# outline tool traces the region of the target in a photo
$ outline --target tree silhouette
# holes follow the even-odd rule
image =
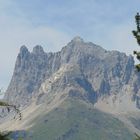
[[[7,110],[9,114],[10,110],[10,109],[14,109],[14,110],[17,116],[18,113],[19,117],[20,121],[21,120],[21,116],[22,118],[20,111],[16,106],[17,105],[10,104],[2,100],[0,100],[0,107],[5,107]],[[0,88],[0,93],[1,95],[2,91]]]
[[[13,118],[15,118],[18,113],[20,121],[22,116],[21,117],[21,113],[20,110],[15,106],[17,105],[12,105],[8,103],[1,100],[0,103],[0,107],[5,107],[7,110],[9,114],[10,110],[10,109],[14,109],[14,110],[16,113],[15,117]],[[5,132],[0,132],[0,140],[10,140],[9,137],[12,132],[7,132],[3,133]],[[1,94],[1,89],[0,92]]]
[[[136,138],[134,139],[136,140],[140,140],[140,136],[135,133]]]
[[[137,41],[137,42],[140,47],[140,16],[138,12],[135,17],[136,27],[137,25],[137,30],[133,30],[132,32]],[[134,51],[133,52],[135,56],[136,54],[136,58],[140,61],[140,52]],[[140,64],[138,64],[137,63],[136,68],[138,71],[139,73],[140,69]],[[134,139],[136,140],[140,140],[140,136],[135,133],[136,138]]]
[[[10,138],[9,137],[12,132],[9,132],[5,134],[0,132],[0,140],[10,140]]]
[[[137,41],[137,42],[140,47],[140,16],[138,12],[135,17],[136,27],[137,25],[137,30],[133,30],[132,32]],[[133,52],[135,56],[136,54],[136,58],[140,61],[140,52],[134,51],[135,52]],[[138,64],[137,63],[136,68],[138,71],[139,73],[140,69],[140,64]]]

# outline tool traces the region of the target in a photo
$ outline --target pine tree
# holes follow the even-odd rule
[[[137,30],[133,30],[132,32],[137,41],[137,42],[140,47],[140,16],[138,12],[135,17],[136,27],[137,25]],[[135,56],[136,54],[136,58],[140,61],[140,52],[134,51],[135,52],[133,52]],[[137,63],[136,68],[138,71],[139,73],[140,69],[140,64],[138,64]]]
[[[140,136],[135,133],[136,138],[134,139],[136,140],[140,140]]]
[[[1,100],[0,103],[0,107],[5,107],[7,110],[9,114],[10,110],[10,109],[14,109],[15,112],[17,112],[15,113],[19,115],[19,119],[21,120],[21,116],[22,118],[21,113],[19,110],[16,106],[17,105],[13,105],[9,104],[8,103]],[[9,137],[12,132],[8,132],[6,133],[0,132],[0,140],[10,140],[10,138]],[[0,92],[1,94],[1,89]]]
[[[136,27],[137,25],[137,30],[133,30],[132,32],[137,41],[137,42],[140,47],[140,16],[138,12],[135,17]],[[133,52],[135,56],[136,54],[136,58],[140,61],[140,52],[134,51],[135,52]],[[136,67],[136,68],[139,73],[140,69],[140,64],[137,64]],[[140,136],[135,133],[136,138],[134,139],[136,140],[140,140]]]

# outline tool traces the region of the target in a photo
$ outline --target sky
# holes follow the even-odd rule
[[[131,31],[135,29],[135,21],[134,17],[138,11],[140,13],[140,0],[75,0],[13,0],[0,0],[0,85],[5,91],[10,81],[13,73],[15,63],[19,50],[22,45],[26,45],[30,51],[36,45],[42,45],[46,52],[55,52],[59,50],[69,42],[76,36],[80,36],[82,38],[86,41],[89,41],[99,45],[108,50],[118,50],[127,54],[132,54],[133,50],[137,50],[140,49],[136,42],[136,41],[131,32]]]

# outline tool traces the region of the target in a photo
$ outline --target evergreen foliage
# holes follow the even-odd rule
[[[20,110],[15,106],[17,105],[13,105],[9,104],[8,103],[1,100],[0,103],[0,107],[5,107],[7,110],[9,114],[10,110],[10,109],[14,109],[15,112],[17,112],[15,113],[19,115],[19,119],[21,120],[21,116],[22,118]],[[0,132],[0,140],[10,140],[10,138],[9,137],[12,132]],[[15,115],[14,119],[16,117]],[[1,94],[1,89],[0,92]]]
[[[137,25],[137,30],[133,30],[132,32],[137,41],[137,42],[140,47],[140,16],[138,12],[135,17],[136,27]],[[133,52],[135,56],[136,54],[136,58],[140,61],[140,52],[134,51],[135,52]],[[139,73],[140,69],[140,64],[137,64],[136,67],[136,68]]]
[[[140,136],[135,133],[136,137],[135,140],[140,140]]]
[[[140,16],[138,12],[135,17],[136,27],[137,25],[137,30],[133,30],[132,32],[137,41],[137,42],[140,47]],[[135,52],[133,52],[135,56],[136,54],[136,58],[140,61],[140,52],[134,51]],[[140,69],[140,64],[137,64],[136,67],[136,68],[139,73]],[[136,137],[135,140],[140,140],[140,136],[136,134],[135,133]]]

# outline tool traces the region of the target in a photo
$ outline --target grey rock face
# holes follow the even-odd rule
[[[33,53],[35,54],[39,54],[37,55],[41,54],[40,55],[44,53],[44,51],[42,47],[38,45],[33,48]]]
[[[31,53],[28,50],[24,45],[22,48],[21,46],[20,52],[18,55],[13,76],[9,86],[6,93],[5,98],[6,99],[10,102],[17,104],[23,103],[21,104],[27,104],[30,100],[34,92],[37,91],[43,81],[51,75],[54,71],[58,69],[59,65],[54,65],[55,61],[57,61],[55,58],[57,54],[49,53],[48,54],[44,52],[42,48],[40,46],[36,46]]]
[[[113,94],[119,94],[123,88],[124,85],[130,85],[132,88],[133,101],[137,101],[137,106],[139,106],[140,93],[139,89],[140,85],[139,75],[135,71],[134,65],[134,61],[132,56],[128,56],[123,53],[116,51],[108,51],[90,42],[85,42],[79,37],[75,37],[71,42],[67,44],[67,46],[63,47],[61,51],[56,53],[45,53],[40,45],[33,48],[33,52],[29,52],[25,46],[22,46],[18,55],[16,62],[15,68],[12,79],[5,95],[5,99],[10,102],[22,105],[26,105],[30,103],[31,99],[33,95],[39,96],[39,100],[42,94],[42,99],[47,98],[47,93],[52,94],[57,91],[57,93],[67,91],[69,95],[73,97],[77,96],[95,103],[100,97],[105,96],[109,96]],[[50,86],[49,90],[44,90],[40,88],[43,84],[48,87]],[[64,67],[67,65],[69,67]]]

